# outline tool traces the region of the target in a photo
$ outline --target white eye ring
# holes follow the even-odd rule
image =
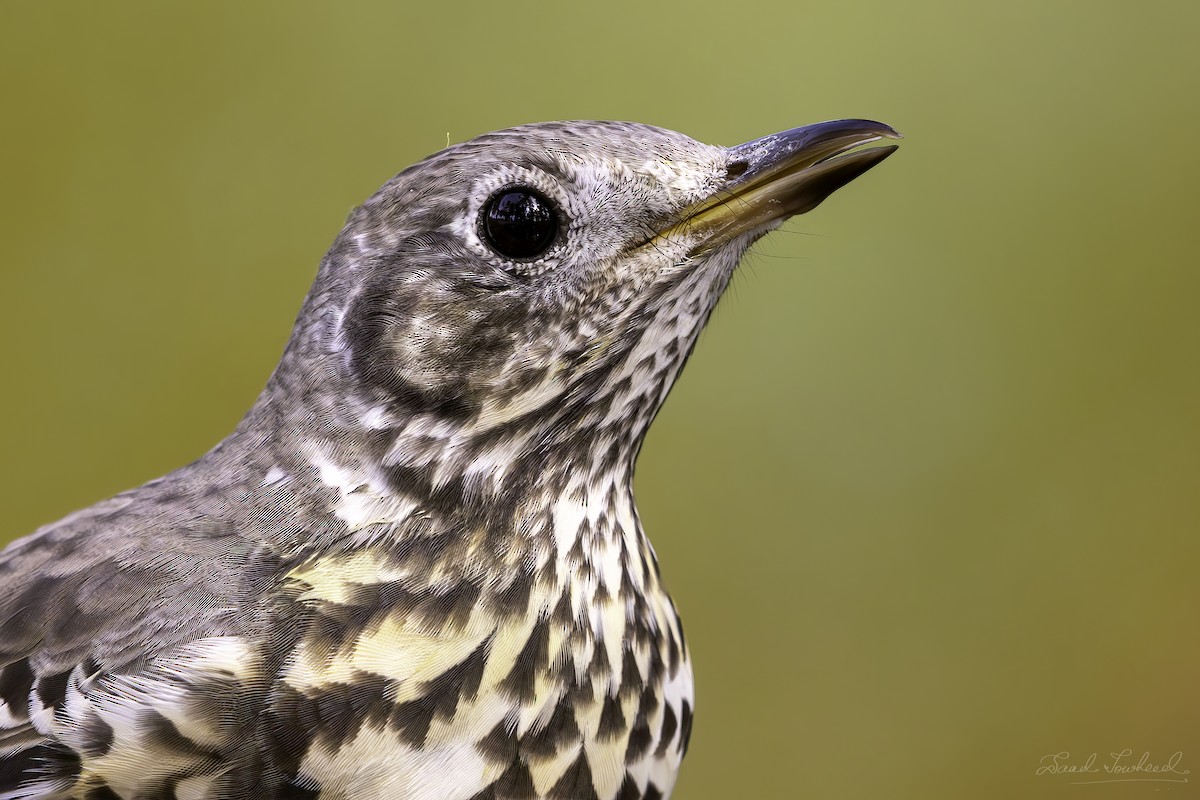
[[[488,262],[505,271],[525,277],[537,277],[559,268],[565,253],[571,221],[566,212],[568,204],[561,184],[543,171],[517,166],[506,166],[491,173],[480,177],[471,188],[465,218],[459,221],[459,233],[470,248]],[[506,252],[489,239],[488,227],[485,218],[494,202],[509,189],[525,192],[540,199],[543,209],[553,216],[553,231],[549,240],[535,252],[531,249],[528,256],[522,256],[519,251]]]

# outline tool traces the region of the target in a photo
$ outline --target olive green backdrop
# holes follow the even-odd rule
[[[818,119],[865,115],[893,124],[907,136],[898,155],[754,249],[649,438],[637,472],[640,506],[685,619],[696,663],[699,701],[693,745],[676,792],[679,798],[1135,798],[1200,792],[1200,356],[1200,260],[1197,256],[1200,9],[1184,2],[915,2],[542,4],[513,1],[486,3],[5,3],[3,7],[0,232],[3,540],[196,458],[232,428],[268,377],[319,259],[349,210],[395,172],[447,143],[511,124],[559,117],[644,120],[725,145]],[[1036,774],[1042,756],[1067,751],[1072,764],[1126,748],[1160,763],[1180,751],[1178,783],[1073,784],[1080,776]]]

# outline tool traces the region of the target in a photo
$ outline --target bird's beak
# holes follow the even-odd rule
[[[897,149],[896,145],[858,150],[853,149],[884,138],[899,139],[901,135],[885,124],[864,120],[837,120],[799,127],[751,141],[729,149],[729,179],[722,189],[686,210],[680,219],[658,235],[662,237],[684,234],[701,238],[695,252],[709,250],[741,234],[814,208],[835,191],[876,165]]]

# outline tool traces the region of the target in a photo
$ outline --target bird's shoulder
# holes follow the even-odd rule
[[[120,668],[152,657],[155,653],[204,636],[240,634],[251,621],[255,608],[285,569],[281,555],[246,533],[238,523],[176,499],[153,482],[73,514],[13,543],[0,554],[0,667],[20,658],[32,657],[42,669],[69,668],[89,657],[107,668]]]
[[[96,785],[143,785],[153,764],[226,760],[247,747],[236,732],[253,729],[252,717],[265,698],[271,664],[288,646],[278,638],[280,610],[297,608],[279,599],[288,569],[285,556],[253,533],[225,501],[208,500],[170,476],[84,509],[13,543],[0,554],[0,797],[70,797]]]

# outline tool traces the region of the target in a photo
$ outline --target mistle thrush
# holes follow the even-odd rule
[[[670,794],[693,725],[693,680],[683,631],[633,502],[632,477],[641,442],[743,254],[756,240],[883,160],[895,147],[857,148],[896,133],[880,123],[849,119],[793,129],[731,148],[707,145],[670,131],[632,123],[572,122],[520,126],[449,147],[397,175],[353,213],[323,261],[281,360],[263,393],[230,437],[189,466],[42,528],[0,553],[0,798],[428,800],[649,800]]]

